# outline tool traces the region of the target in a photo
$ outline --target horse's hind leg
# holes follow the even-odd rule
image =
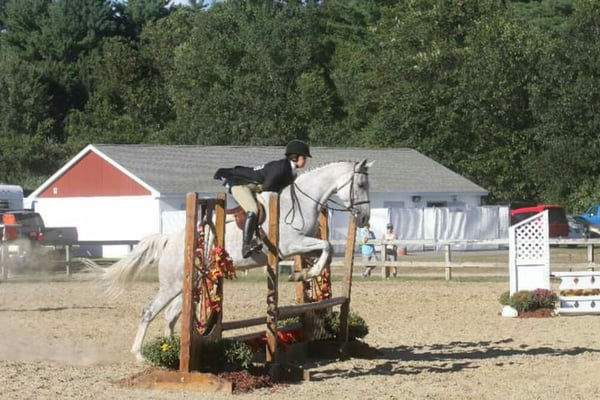
[[[132,346],[131,351],[136,357],[137,361],[143,361],[144,359],[141,353],[142,344],[146,334],[149,325],[157,315],[161,311],[168,305],[179,292],[167,292],[160,290],[158,294],[154,298],[144,309],[140,323]]]
[[[167,308],[165,312],[165,317],[166,323],[164,335],[173,336],[174,332],[175,326],[181,314],[182,308],[182,295],[178,295],[178,296],[174,298]]]

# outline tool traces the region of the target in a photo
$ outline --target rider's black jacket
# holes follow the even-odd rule
[[[268,191],[279,192],[294,181],[296,177],[292,168],[291,161],[286,158],[269,162],[263,165],[252,168],[250,167],[238,166],[231,168],[220,168],[215,172],[214,179],[224,180],[227,186],[243,185],[249,183],[260,184],[263,191]]]

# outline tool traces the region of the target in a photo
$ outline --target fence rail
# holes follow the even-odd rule
[[[487,269],[508,268],[508,252],[505,261],[498,262],[472,261],[455,261],[455,251],[452,247],[472,245],[485,245],[495,246],[499,249],[508,249],[508,239],[468,240],[389,240],[374,239],[369,242],[380,248],[375,266],[381,268],[382,277],[389,277],[392,268],[444,268],[445,280],[452,280],[452,269],[469,268],[478,268]],[[585,247],[587,251],[585,262],[551,262],[555,266],[565,266],[561,270],[584,269],[600,269],[600,264],[595,262],[595,249],[600,246],[600,238],[578,239],[565,239],[553,238],[548,240],[551,246],[564,246]],[[427,248],[440,249],[443,254],[439,256],[440,260],[419,260],[411,259],[391,261],[386,261],[384,245],[394,245],[400,248],[410,245],[419,245]],[[65,259],[66,273],[70,275],[70,268],[73,264],[71,248],[76,246],[95,245],[128,245],[131,249],[139,242],[132,240],[115,240],[111,241],[79,241],[71,245],[66,245]],[[7,248],[0,252],[0,262],[2,269],[1,275],[5,274],[4,262],[7,256]],[[334,258],[331,264],[332,267],[341,267],[345,264],[342,258]],[[355,267],[364,267],[368,265],[362,261],[359,254],[354,263]],[[347,240],[331,240],[332,245],[345,245]],[[281,263],[281,268],[289,268],[292,262],[286,260]],[[428,250],[419,254],[431,253]],[[460,254],[469,253],[468,249]],[[6,245],[7,241],[1,244]]]
[[[468,261],[457,261],[453,259],[454,252],[453,247],[472,244],[481,245],[495,245],[501,248],[508,249],[508,239],[472,240],[386,240],[378,239],[369,241],[369,243],[380,247],[378,261],[366,263],[358,257],[354,265],[358,267],[365,267],[370,264],[381,268],[382,277],[389,278],[392,267],[443,268],[446,280],[452,280],[452,270],[458,268],[483,268],[487,269],[498,268],[508,268],[509,262],[507,251],[506,261],[502,262]],[[385,245],[395,245],[400,248],[410,244],[414,244],[437,249],[443,249],[443,257],[442,261],[420,260],[405,260],[387,261],[385,254]],[[553,238],[548,240],[551,246],[568,246],[583,247],[587,249],[585,262],[557,262],[553,263],[569,270],[581,268],[591,270],[600,267],[595,261],[595,249],[600,243],[600,238],[578,239],[569,239]],[[342,261],[335,260],[330,264],[334,267],[343,265]],[[345,241],[332,241],[332,244],[344,244]]]

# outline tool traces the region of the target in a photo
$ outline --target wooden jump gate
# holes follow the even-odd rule
[[[194,264],[198,235],[198,221],[214,221],[214,245],[223,247],[225,243],[225,233],[226,195],[220,192],[215,199],[199,199],[197,193],[189,193],[187,197],[186,210],[186,227],[181,336],[180,365],[179,372],[167,378],[161,378],[167,388],[171,390],[216,391],[231,392],[231,384],[213,375],[196,373],[202,357],[201,344],[203,340],[221,340],[223,331],[262,325],[266,326],[266,346],[265,361],[273,379],[308,379],[308,374],[299,367],[282,363],[277,343],[278,320],[307,315],[311,312],[340,305],[340,335],[339,339],[342,351],[347,348],[348,336],[348,319],[350,303],[356,227],[354,219],[350,216],[342,291],[342,295],[317,302],[306,303],[305,292],[303,282],[297,282],[296,305],[280,306],[278,289],[279,269],[278,245],[279,241],[279,200],[277,194],[272,194],[269,199],[269,231],[268,238],[264,239],[268,252],[267,279],[267,305],[266,316],[234,321],[223,322],[222,310],[218,315],[216,324],[209,334],[200,334],[195,324],[194,295],[197,271]],[[327,216],[325,210],[320,217],[320,238],[328,239]],[[305,261],[298,255],[295,260],[294,269],[300,271]],[[223,300],[223,286],[221,282],[219,294]],[[159,386],[157,379],[154,386]]]

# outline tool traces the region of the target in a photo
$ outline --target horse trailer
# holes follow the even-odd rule
[[[23,208],[23,199],[24,201],[23,191],[22,187],[17,185],[10,185],[0,184],[0,212],[20,210],[24,209]]]

